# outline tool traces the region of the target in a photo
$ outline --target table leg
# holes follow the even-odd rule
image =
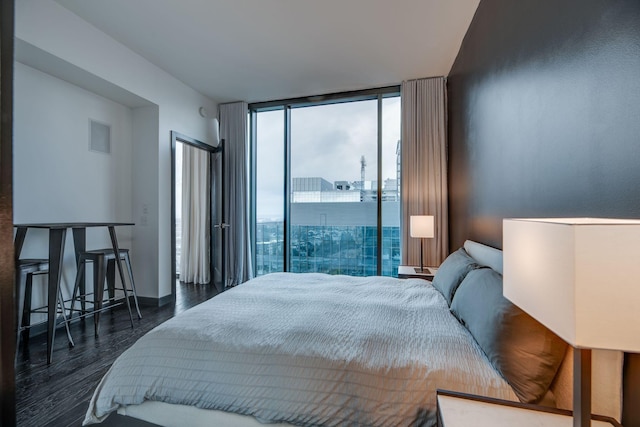
[[[53,349],[53,344],[55,336],[55,331],[57,312],[57,301],[60,285],[64,247],[66,235],[66,229],[62,228],[53,228],[49,230],[49,265],[48,288],[48,304],[47,309],[48,313],[47,332],[47,363],[51,364]]]
[[[104,293],[105,271],[105,258],[100,255],[94,263],[93,269],[94,273],[94,304],[93,308],[94,312],[94,334],[96,338],[99,336],[99,323],[102,306],[102,301]]]
[[[23,343],[25,343],[29,340],[31,313],[32,287],[33,274],[26,274],[27,277],[21,278],[19,283],[23,283],[23,278],[25,285],[25,289],[20,291],[20,296],[19,300],[20,308],[20,313],[22,317],[21,326],[25,328],[22,334]]]
[[[15,261],[19,260],[21,252],[26,235],[28,228],[26,227],[18,227],[16,233],[16,235],[14,241],[14,251]]]
[[[16,313],[18,313],[18,321],[17,325],[22,325],[24,316],[23,308],[24,306],[25,290],[20,287],[23,277],[18,266],[20,255],[26,235],[28,229],[25,227],[17,227],[16,234],[14,240],[14,255],[15,277],[15,285],[17,294],[16,303]],[[19,331],[18,333],[17,342],[19,342]],[[17,345],[16,347],[16,356],[17,354]]]
[[[111,260],[107,263],[106,274],[106,278],[108,291],[109,301],[112,306],[115,302],[115,260]]]
[[[81,297],[81,314],[86,315],[86,282],[85,277],[86,267],[86,263],[83,263],[80,267],[80,254],[86,250],[86,228],[72,228],[75,254],[77,270],[77,275],[79,275],[79,294]],[[84,321],[84,317],[80,318]]]
[[[125,295],[125,299],[130,317],[131,327],[134,328],[133,317],[132,313],[129,299],[129,295],[126,289],[126,284],[123,270],[119,253],[119,249],[114,226],[110,226],[108,227],[114,253],[116,265],[117,267]]]

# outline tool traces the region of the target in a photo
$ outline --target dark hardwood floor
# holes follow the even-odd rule
[[[215,286],[184,284],[177,283],[176,305],[169,304],[161,307],[141,306],[142,319],[138,320],[134,313],[134,329],[131,328],[126,306],[122,305],[102,314],[100,320],[100,337],[94,338],[93,318],[74,322],[71,327],[71,333],[76,347],[69,348],[63,326],[57,329],[52,364],[46,365],[46,334],[31,337],[27,346],[21,343],[16,362],[16,380],[17,420],[18,426],[81,426],[90,399],[94,390],[101,378],[118,356],[148,331],[176,314],[210,298],[217,294]]]

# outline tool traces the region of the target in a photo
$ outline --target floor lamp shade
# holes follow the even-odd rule
[[[411,215],[410,218],[410,236],[413,238],[433,238],[435,233],[434,224],[434,216],[422,215]]]
[[[563,218],[559,219],[505,219],[503,223],[504,296],[577,349],[608,349],[640,353],[640,220],[580,218]]]

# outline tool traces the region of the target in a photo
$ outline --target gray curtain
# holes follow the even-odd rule
[[[224,141],[224,186],[225,196],[223,212],[223,220],[230,226],[221,231],[224,235],[223,259],[226,278],[225,287],[237,285],[246,281],[253,277],[250,213],[249,192],[249,149],[247,123],[248,106],[246,102],[237,102],[220,105],[220,136]]]
[[[420,239],[409,237],[409,219],[411,215],[434,215],[435,237],[431,239],[424,239],[424,265],[438,267],[448,254],[448,201],[447,178],[446,97],[445,79],[442,77],[404,81],[401,86],[401,125],[402,129],[401,150],[401,219],[402,265],[420,265]]]
[[[210,196],[211,192],[210,161],[211,156],[209,152],[186,144],[182,144],[183,151],[182,156],[182,198],[180,272],[180,280],[188,283],[207,284],[210,280]]]

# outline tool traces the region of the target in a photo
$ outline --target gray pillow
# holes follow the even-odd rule
[[[447,301],[448,305],[451,305],[454,293],[469,271],[481,267],[467,253],[463,247],[448,256],[438,269],[432,282],[433,286],[441,292]]]
[[[536,403],[543,398],[556,374],[568,346],[565,342],[533,318],[506,299],[503,295],[502,276],[490,268],[482,268],[470,272],[459,286],[450,309],[471,333],[492,364],[502,375],[522,402]]]

